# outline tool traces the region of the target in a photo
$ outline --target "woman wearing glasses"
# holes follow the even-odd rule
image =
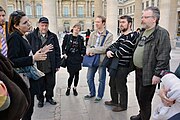
[[[42,49],[38,51],[33,55],[31,46],[25,36],[25,33],[29,32],[31,27],[30,21],[29,20],[25,13],[21,11],[14,11],[11,15],[10,13],[8,28],[10,36],[7,42],[8,46],[8,57],[13,63],[15,68],[17,69],[29,66],[33,66],[34,62],[37,61],[41,61],[46,59],[47,57],[46,53],[50,51],[51,48],[49,47],[45,48],[46,52],[42,52]],[[39,89],[39,82],[41,82],[41,80],[37,80],[29,79],[30,86],[29,91],[30,89],[31,99],[31,103],[29,108],[23,117],[22,120],[31,120],[32,112],[33,114],[34,100],[34,95],[38,93],[39,92],[38,87]]]

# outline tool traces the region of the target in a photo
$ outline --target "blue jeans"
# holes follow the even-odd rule
[[[96,91],[94,81],[95,74],[97,71],[98,68],[99,80],[98,95],[96,96],[102,98],[104,94],[105,87],[106,73],[106,67],[98,66],[100,67],[90,67],[88,68],[87,77],[87,82],[89,87],[90,93],[91,96],[95,96],[96,95]]]

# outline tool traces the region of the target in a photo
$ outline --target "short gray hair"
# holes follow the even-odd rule
[[[152,6],[148,7],[143,11],[151,10],[153,13],[154,17],[158,18],[157,19],[156,22],[156,26],[159,22],[160,18],[160,12],[159,8]]]

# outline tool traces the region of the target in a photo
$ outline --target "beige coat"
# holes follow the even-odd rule
[[[103,46],[98,45],[100,46],[94,48],[94,47],[91,46],[95,46],[98,35],[97,37],[97,30],[93,32],[92,32],[89,39],[87,46],[87,52],[90,52],[96,54],[100,54],[100,64],[101,64],[106,54],[106,49],[112,44],[113,38],[113,34],[109,32],[106,37],[105,42],[104,40]],[[100,39],[100,43],[101,43],[103,39],[106,34],[106,30],[105,29],[101,35]]]

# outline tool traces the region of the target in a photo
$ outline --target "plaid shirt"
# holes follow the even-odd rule
[[[170,53],[171,49],[170,40],[168,31],[161,27],[157,25],[155,28],[155,30],[146,40],[144,48],[143,59],[143,86],[152,85],[152,79],[153,75],[158,76],[160,76],[160,72],[163,70],[168,70],[169,68]],[[138,38],[137,37],[137,41],[136,45],[137,45],[142,36],[143,33],[142,32]]]

